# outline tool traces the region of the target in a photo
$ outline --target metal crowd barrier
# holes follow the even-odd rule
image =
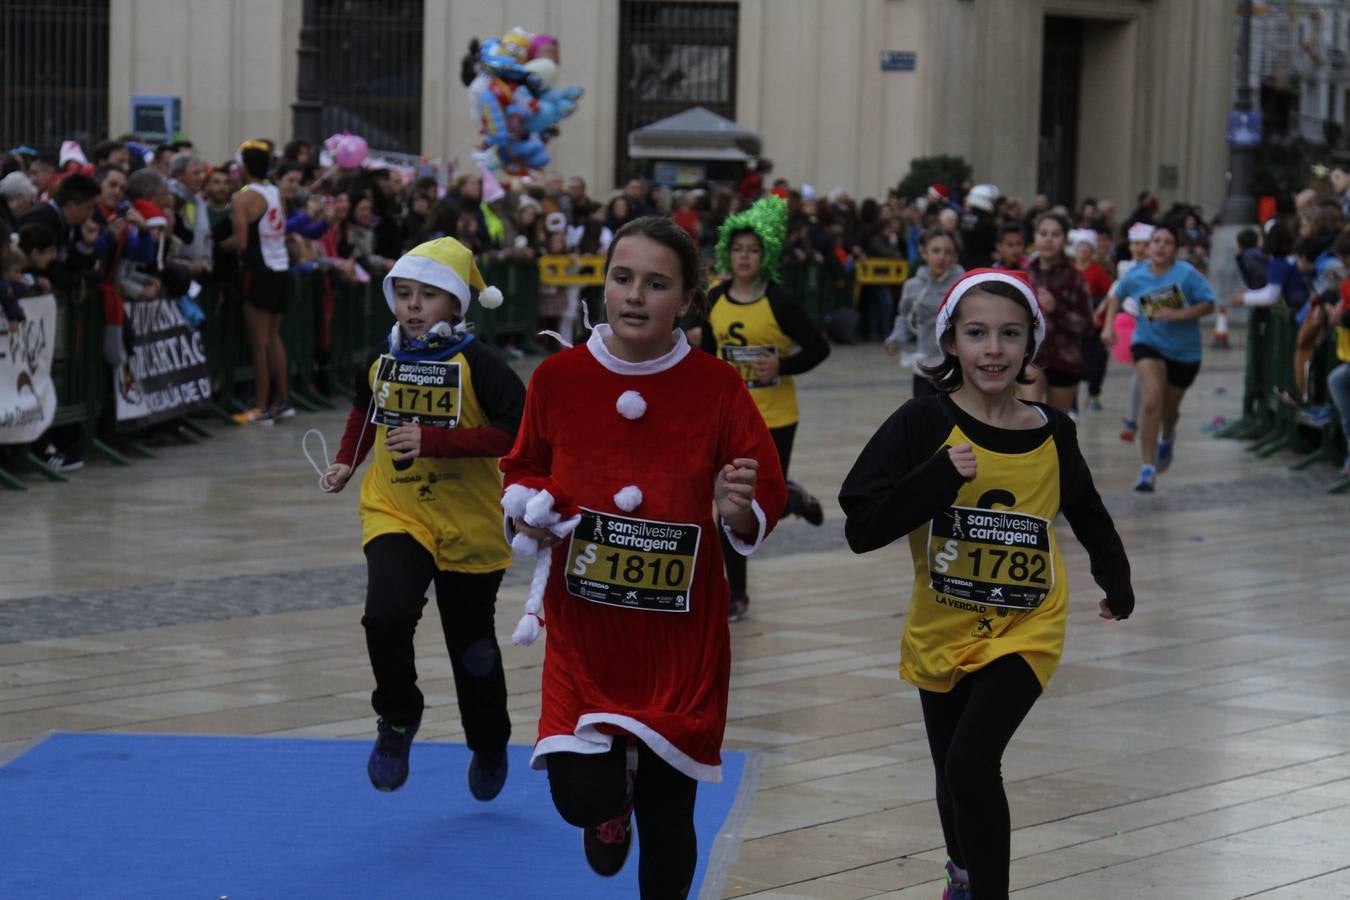
[[[108,368],[102,357],[102,341],[104,329],[104,309],[97,289],[82,285],[75,289],[54,292],[57,308],[52,367],[52,380],[58,403],[50,428],[77,426],[86,448],[91,447],[116,463],[125,465],[129,462],[118,452],[97,437],[97,427],[110,395],[111,386]],[[26,468],[34,470],[50,481],[67,481],[66,475],[48,466],[26,444],[0,448],[0,485],[14,490],[27,490],[26,486],[10,469]]]
[[[369,353],[386,339],[394,320],[387,306],[378,276],[363,284],[347,282],[331,272],[294,273],[291,302],[283,322],[282,337],[287,352],[292,403],[304,411],[334,407],[333,395],[349,397]],[[86,447],[120,465],[130,464],[120,451],[100,435],[110,436],[111,373],[102,356],[104,313],[100,294],[92,287],[58,294],[57,336],[52,374],[59,402],[53,426],[80,425]],[[506,302],[491,311],[474,302],[468,316],[479,338],[494,347],[508,341],[525,351],[538,352],[538,286],[602,286],[604,256],[542,256],[538,260],[481,258],[478,265],[486,282],[502,290]],[[233,423],[232,414],[243,409],[252,376],[250,352],[242,319],[240,292],[234,284],[208,282],[196,299],[206,316],[202,332],[212,388],[212,411],[222,422]],[[908,273],[905,261],[871,260],[859,264],[856,274],[845,281],[831,280],[821,265],[785,259],[781,275],[784,288],[799,298],[813,320],[822,325],[834,309],[854,302],[859,284],[902,284]],[[3,466],[34,468],[50,480],[66,480],[64,475],[47,467],[25,447],[0,448],[0,485],[24,490],[24,484]],[[154,456],[130,435],[117,435],[119,448],[148,458]],[[332,304],[327,346],[321,345],[326,305]],[[209,434],[184,419],[180,428],[201,435]]]
[[[1298,450],[1307,445],[1311,434],[1317,433],[1315,447],[1289,468],[1300,470],[1320,462],[1339,464],[1340,418],[1333,404],[1326,402],[1331,411],[1329,418],[1314,419],[1296,396],[1294,362],[1298,325],[1291,310],[1282,305],[1249,308],[1241,417],[1215,433],[1217,437],[1250,440],[1247,451],[1266,459],[1286,449]],[[1311,396],[1326,400],[1326,376],[1337,363],[1334,327],[1311,362],[1307,385]],[[1340,493],[1350,490],[1350,479],[1340,479],[1329,488],[1329,493]]]

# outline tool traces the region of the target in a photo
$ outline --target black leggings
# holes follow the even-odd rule
[[[637,769],[633,800],[635,817],[644,851],[639,856],[639,884],[642,900],[687,897],[697,865],[697,844],[693,818],[697,782],[673,768],[639,740]],[[616,736],[609,752],[598,754],[555,752],[545,756],[551,794],[556,808],[566,822],[580,828],[592,828],[623,813],[627,800],[627,739]]]
[[[434,581],[442,628],[452,667],[459,709],[468,747],[475,752],[499,753],[507,744],[511,728],[506,706],[507,695],[501,656],[495,635],[494,614],[496,594],[504,572],[472,574],[439,570],[432,555],[407,534],[387,534],[374,538],[364,546],[368,567],[368,586],[363,625],[376,686],[371,701],[377,714],[391,724],[407,726],[420,721],[425,700],[417,684],[413,638],[423,609],[428,585]]]
[[[974,900],[1008,897],[1010,852],[1010,817],[1001,775],[1001,759],[1008,742],[1040,694],[1041,686],[1029,664],[1018,654],[1000,658],[961,679],[949,693],[919,691],[926,730],[936,771],[937,801],[947,852],[954,864],[968,871]]]
[[[1084,361],[1083,377],[1087,384],[1089,398],[1100,396],[1109,361],[1109,352],[1102,342],[1097,331],[1090,329],[1082,340],[1082,346]]]
[[[745,596],[747,585],[747,559],[732,547],[719,522],[719,535],[728,583],[731,596]],[[797,423],[770,429],[770,434],[777,449],[782,472],[786,477],[791,456]]]

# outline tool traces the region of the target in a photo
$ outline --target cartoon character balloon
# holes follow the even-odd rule
[[[549,35],[531,35],[517,26],[500,40],[473,41],[461,72],[469,90],[472,111],[481,133],[479,159],[485,163],[515,175],[527,175],[530,170],[547,167],[551,158],[544,144],[558,133],[558,123],[573,112],[582,93],[579,87],[554,88],[559,57],[557,39]]]

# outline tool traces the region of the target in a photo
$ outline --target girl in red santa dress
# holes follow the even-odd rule
[[[524,644],[547,622],[540,723],[532,765],[547,769],[554,804],[566,821],[584,829],[585,858],[599,875],[617,874],[631,845],[633,815],[647,851],[639,856],[639,880],[642,898],[686,896],[698,861],[693,816],[697,781],[720,782],[720,749],[726,722],[730,669],[727,586],[717,532],[719,515],[734,551],[748,555],[761,545],[786,503],[786,488],[772,438],[737,370],[711,355],[694,352],[676,325],[692,306],[706,305],[699,252],[686,233],[668,219],[644,216],[621,227],[608,248],[604,292],[608,324],[597,325],[586,344],[550,357],[533,374],[515,447],[502,461],[508,528],[518,552],[534,541],[546,556],[541,615],[526,615],[515,639]]]

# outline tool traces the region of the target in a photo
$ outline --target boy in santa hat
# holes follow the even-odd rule
[[[501,477],[496,459],[512,448],[524,401],[524,385],[497,353],[477,340],[464,320],[475,288],[479,303],[490,309],[503,302],[499,289],[485,286],[468,249],[452,237],[422,243],[399,259],[383,280],[384,295],[397,321],[387,339],[374,348],[356,382],[354,402],[336,459],[323,475],[324,490],[340,492],[373,446],[374,460],[361,485],[362,539],[369,572],[363,627],[376,685],[372,697],[379,732],[366,769],[372,785],[382,791],[398,790],[408,778],[410,747],[423,718],[424,698],[417,684],[413,637],[432,582],[453,672],[461,719],[472,758],[467,775],[470,793],[478,800],[489,801],[499,793],[507,776],[506,745],[510,735],[505,679],[494,627],[496,593],[511,559],[500,518]]]

